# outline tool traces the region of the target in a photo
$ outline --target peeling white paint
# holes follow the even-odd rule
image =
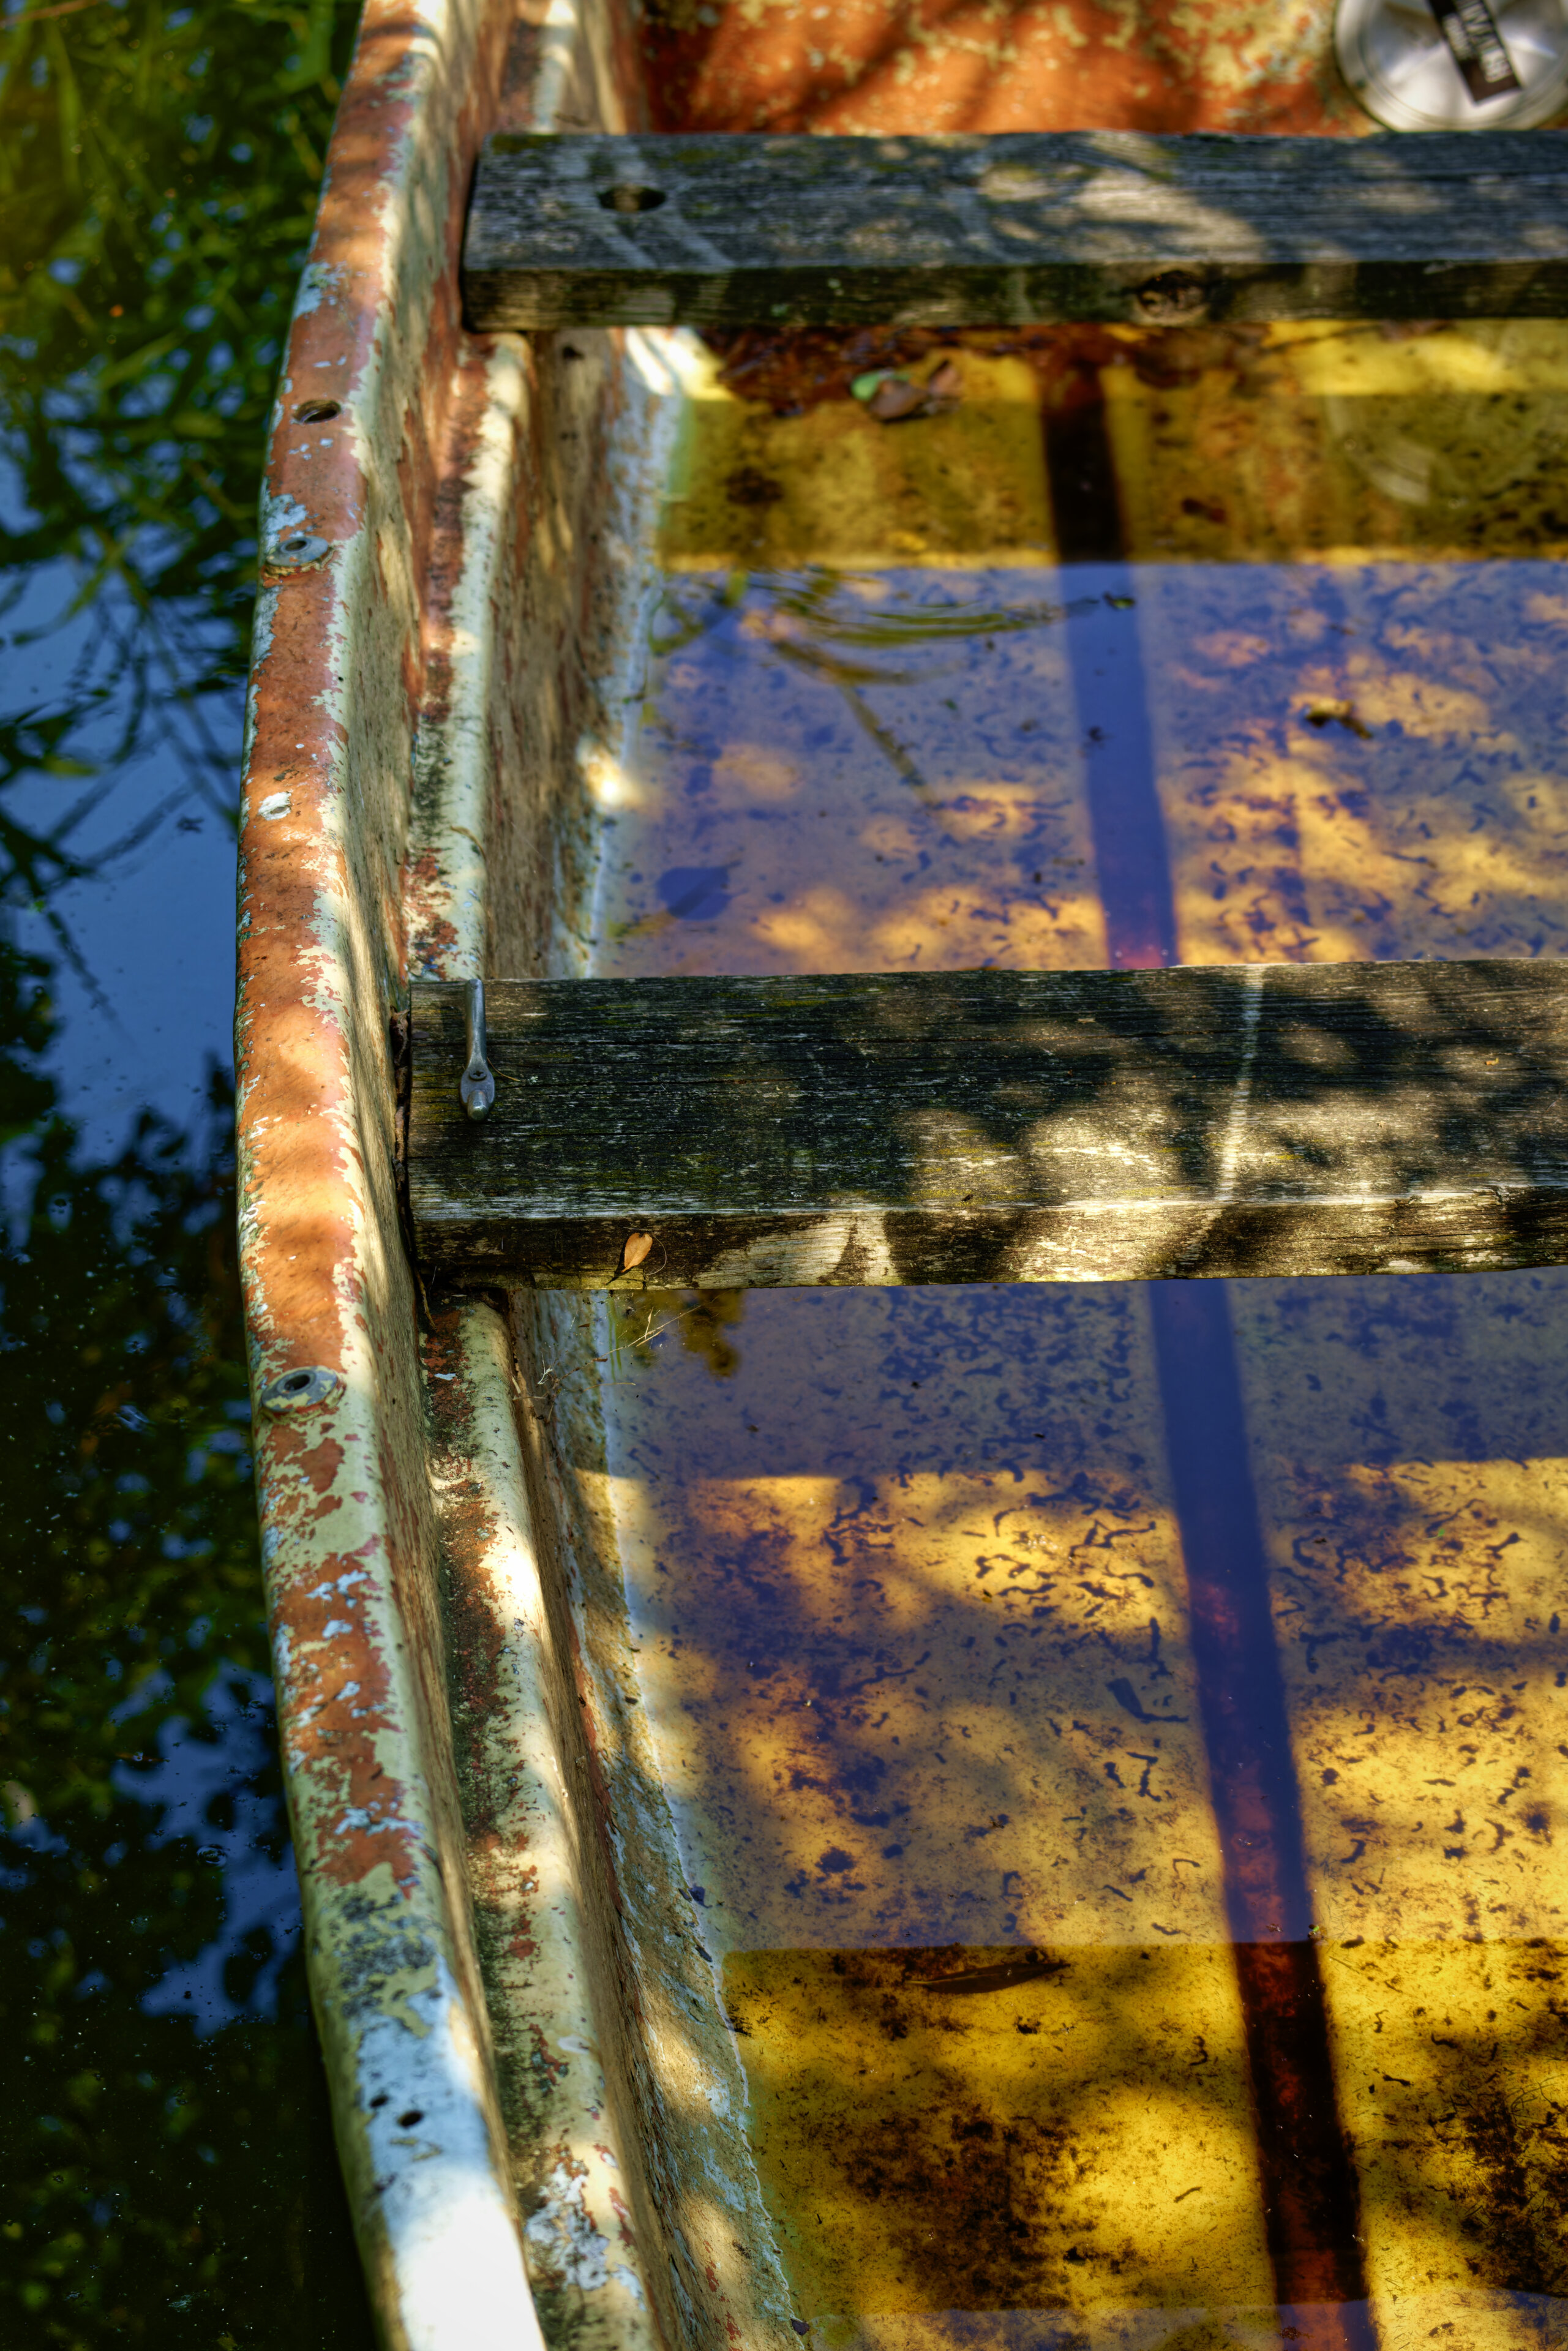
[[[579,12],[574,0],[549,0],[541,32],[541,65],[535,89],[532,119],[535,130],[547,132],[558,129],[576,73],[580,40]]]
[[[486,404],[464,488],[462,562],[450,613],[451,677],[448,708],[437,734],[426,734],[416,749],[416,790],[421,760],[434,768],[428,881],[413,914],[413,958],[421,976],[457,979],[482,975],[487,946],[487,839],[494,776],[493,706],[497,690],[496,601],[515,494],[514,448],[528,391],[519,347],[512,339],[500,337],[486,365]],[[420,845],[415,843],[413,862],[420,869]]]
[[[495,2174],[489,2140],[476,2097],[474,2053],[452,2031],[460,2008],[455,1985],[440,1973],[428,1990],[410,1999],[408,2022],[385,2014],[366,2029],[361,2043],[361,2082],[366,2090],[366,2132],[376,2164],[385,2224],[399,2251],[401,2335],[411,2351],[544,2351],[509,2197]],[[409,2115],[415,2116],[420,2139],[409,2138]],[[421,2160],[407,2161],[410,2147],[421,2148]]]
[[[609,2283],[609,2241],[596,2231],[586,2210],[584,2176],[559,2165],[545,2185],[543,2201],[527,2224],[525,2234],[529,2249],[545,2267],[579,2293],[593,2293]]]

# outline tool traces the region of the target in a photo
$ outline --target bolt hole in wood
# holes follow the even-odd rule
[[[1389,2344],[1554,2341],[1565,1881],[1558,1816],[1568,1472],[1565,1281],[1550,1271],[1401,1280],[641,1292],[550,1311],[595,1329],[634,1677],[749,2092],[752,2139],[800,2308],[821,2343]],[[1568,517],[1560,492],[1568,339],[1551,322],[1265,329],[1196,327],[734,335],[701,359],[665,496],[644,707],[603,837],[592,967],[602,977],[1557,956],[1568,943]],[[925,385],[941,368],[950,406],[882,419],[865,379]],[[906,1147],[936,1165],[970,1139],[915,1121]]]
[[[603,1482],[626,1589],[625,1670],[679,1844],[685,1903],[716,1969],[800,2333],[828,2351],[1218,2351],[1224,2346],[1526,2350],[1563,2341],[1566,2040],[1561,1621],[1568,1613],[1568,1283],[1556,1269],[1458,1279],[674,1290],[542,1302],[547,1328],[586,1326],[604,1374]],[[1141,287],[1139,324],[1051,329],[738,332],[686,351],[692,392],[666,489],[645,693],[602,828],[591,968],[604,977],[1560,956],[1568,946],[1567,336],[1551,320],[1239,326],[1205,319],[1202,281],[1174,271]],[[674,16],[665,104],[745,83],[743,45],[783,38],[766,11],[722,49]],[[977,1139],[914,1113],[900,1147],[938,1169]],[[842,1280],[876,1280],[877,1235],[844,1217]],[[618,1228],[623,1276],[660,1263],[651,1225]],[[874,74],[853,129],[899,130]]]
[[[622,214],[638,214],[651,212],[664,205],[666,200],[664,192],[653,185],[636,183],[621,183],[601,190],[598,200],[602,208]]]

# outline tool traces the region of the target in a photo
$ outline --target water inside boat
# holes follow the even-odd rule
[[[1568,1270],[1443,1278],[644,1295],[602,1307],[602,1505],[624,1576],[642,1756],[671,1807],[693,1923],[746,2077],[747,2134],[802,2334],[824,2350],[1195,2350],[1234,2345],[1533,2346],[1568,2343],[1568,1873],[1558,1787],[1568,1728]],[[1568,329],[1513,323],[746,338],[698,351],[660,525],[660,581],[631,753],[608,785],[591,968],[612,976],[1560,955],[1568,940]]]

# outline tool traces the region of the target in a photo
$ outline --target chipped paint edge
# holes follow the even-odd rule
[[[408,756],[421,665],[422,551],[434,482],[426,396],[459,340],[455,226],[511,25],[478,0],[423,0],[414,14],[370,0],[329,155],[324,194],[285,358],[262,505],[263,577],[247,710],[236,1024],[242,1260],[256,1424],[259,1502],[287,1783],[305,1913],[308,1962],[344,2170],[379,2335],[392,2351],[518,2351],[543,2345],[520,2242],[475,1951],[436,1605],[436,1540],[415,1349],[415,1301],[397,1217],[388,1015],[402,988]],[[329,1409],[275,1421],[259,1405],[268,1380],[305,1363],[336,1374]],[[268,576],[266,552],[279,531],[306,525],[327,544],[309,571]],[[339,400],[331,434],[303,429],[295,413],[303,392]]]

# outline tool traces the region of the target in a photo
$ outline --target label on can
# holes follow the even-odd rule
[[[1478,103],[1522,89],[1488,0],[1429,0],[1432,10],[1472,101]]]

